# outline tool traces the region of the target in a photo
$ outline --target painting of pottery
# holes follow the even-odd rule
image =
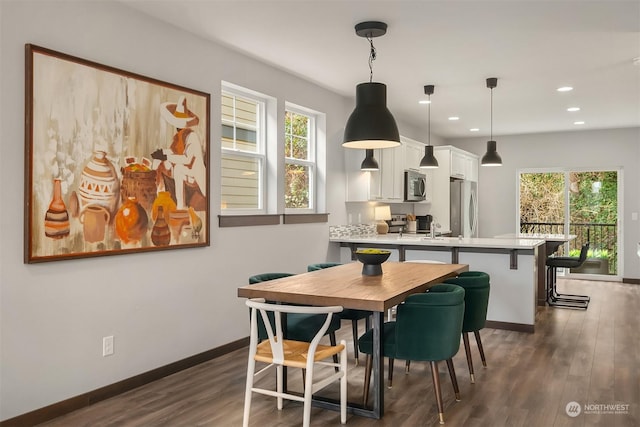
[[[143,76],[33,45],[27,44],[25,48],[26,59],[25,118],[28,128],[25,133],[26,154],[25,205],[25,262],[29,263],[192,247],[209,245],[209,173],[207,162],[210,145],[210,94]]]

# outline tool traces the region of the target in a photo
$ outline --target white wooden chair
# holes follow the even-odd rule
[[[346,424],[347,382],[347,360],[346,341],[342,340],[339,345],[331,346],[319,344],[331,322],[333,314],[341,312],[343,308],[339,306],[324,307],[295,306],[267,303],[262,299],[253,299],[245,301],[251,310],[251,327],[244,409],[243,426],[248,427],[252,393],[258,393],[276,397],[278,411],[283,408],[283,399],[299,401],[304,403],[303,412],[303,427],[309,426],[310,420],[312,395],[333,382],[340,380],[340,389],[341,423]],[[283,323],[282,315],[289,313],[314,314],[326,314],[326,320],[310,343],[283,339]],[[304,396],[283,392],[283,368],[285,367],[306,369]],[[275,391],[254,386],[255,382],[266,375],[272,367],[276,367],[277,378]],[[314,381],[314,365],[323,365],[338,369],[327,370],[327,374],[322,379]],[[258,342],[258,312],[261,317],[269,339]],[[255,373],[256,361],[269,364]],[[339,353],[339,363],[324,361]]]

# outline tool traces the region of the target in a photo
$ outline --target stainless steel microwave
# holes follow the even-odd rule
[[[404,201],[411,202],[423,201],[426,200],[426,175],[416,171],[410,170],[405,170],[404,175]]]

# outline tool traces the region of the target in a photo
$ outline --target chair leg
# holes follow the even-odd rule
[[[336,346],[337,344],[335,332],[331,332],[330,334],[329,332],[329,337],[331,346]],[[340,363],[337,355],[333,355],[333,362],[336,364]],[[339,372],[339,368],[336,366],[334,369],[336,373]]]
[[[358,341],[358,330],[357,319],[353,319],[352,322],[352,331],[354,347],[355,365],[358,366],[359,362]]]
[[[365,375],[364,379],[363,400],[363,405],[366,409],[368,402],[368,397],[371,377],[372,369],[372,355],[367,354],[365,364]]]
[[[463,331],[462,335],[468,366],[470,375],[471,383],[475,385],[475,378],[474,374],[472,358],[471,354],[468,333]]]
[[[388,388],[391,389],[392,387],[393,372],[394,360],[393,358],[389,358],[388,377]]]
[[[452,359],[450,358],[446,360],[446,361],[448,368],[453,387],[456,401],[460,401],[460,394],[456,375]]]
[[[312,402],[313,386],[313,377],[314,363],[308,364],[307,375],[305,383],[304,395],[303,418],[303,427],[309,427],[310,423],[310,418]]]
[[[436,396],[440,424],[444,424],[444,412],[439,375],[437,363],[436,361],[430,361],[431,366],[432,378],[433,379],[434,389]]]
[[[409,373],[410,369],[410,362],[411,364],[410,360],[407,360],[405,363],[405,375]]]
[[[283,391],[283,367],[282,365],[278,365],[276,366],[277,374],[277,394],[278,392],[277,401],[277,408],[278,410],[282,410],[283,406],[283,399],[282,395]]]
[[[341,424],[346,424],[347,414],[347,366],[348,362],[347,357],[346,342],[343,340],[344,349],[342,351],[340,355],[340,368],[342,372],[342,376],[340,380],[340,395],[341,417]]]
[[[248,362],[247,376],[245,392],[244,412],[243,417],[243,427],[248,427],[249,423],[250,409],[251,406],[252,392],[255,368],[255,361],[252,354],[251,356],[250,354]]]
[[[481,358],[484,369],[485,368],[487,367],[485,356],[483,349],[483,348],[479,331],[474,331],[474,333],[477,344]]]
[[[547,267],[547,280],[548,286],[547,297],[547,301],[550,306],[555,306],[571,308],[586,309],[590,301],[590,297],[585,295],[569,294],[564,294],[557,292],[557,267]]]

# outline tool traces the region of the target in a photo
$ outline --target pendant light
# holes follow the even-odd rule
[[[431,96],[434,92],[434,85],[424,85],[424,92],[428,97],[428,142],[425,148],[425,156],[421,159],[419,167],[425,169],[432,169],[440,167],[437,160],[434,156],[434,152],[433,147],[430,143],[430,118],[431,100]]]
[[[487,143],[487,151],[481,160],[481,166],[502,166],[502,160],[497,151],[496,142],[493,138],[492,130],[493,118],[493,90],[497,85],[497,78],[486,78],[486,84],[489,89],[490,87],[491,95],[491,106],[490,115],[491,119],[490,126],[490,139]]]
[[[358,36],[367,38],[370,44],[369,66],[370,72],[370,79],[368,83],[358,84],[356,88],[356,106],[345,125],[343,147],[364,149],[389,148],[401,145],[398,128],[393,116],[386,106],[386,85],[372,81],[373,74],[372,63],[376,58],[376,52],[371,39],[384,35],[387,28],[387,23],[373,21],[358,23],[354,28]]]
[[[363,171],[375,171],[379,170],[379,166],[378,163],[374,157],[374,150],[372,149],[366,149],[366,154],[365,158],[362,163],[360,169]]]

